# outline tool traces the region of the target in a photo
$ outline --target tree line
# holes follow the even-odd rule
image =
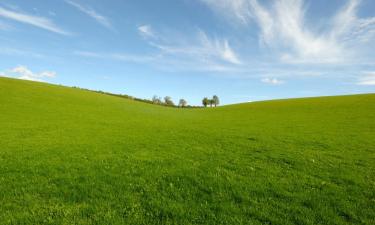
[[[186,108],[184,107],[188,107],[190,108],[195,106],[188,105],[187,101],[184,99],[180,99],[177,106],[176,104],[175,104],[170,96],[165,96],[162,100],[162,98],[156,95],[154,95],[151,100],[153,104],[164,105],[164,106],[177,107]]]
[[[164,97],[163,99],[160,97],[156,95],[155,94],[152,98],[151,102],[154,104],[163,105],[165,106],[176,107],[176,106],[171,97],[169,96]],[[212,107],[213,106],[217,107],[220,103],[219,97],[216,95],[215,95],[210,99],[207,97],[203,98],[202,103],[203,106],[206,107],[209,105]],[[188,107],[189,108],[196,107],[198,106],[194,106],[188,105],[187,101],[184,99],[180,99],[177,106],[178,107],[184,108]]]
[[[95,92],[101,94],[102,94],[119,97],[141,102],[153,104],[157,104],[170,107],[192,108],[198,108],[202,106],[195,106],[189,105],[187,101],[184,99],[180,99],[177,105],[175,104],[170,96],[167,96],[162,99],[162,98],[155,95],[153,96],[151,100],[149,99],[143,99],[124,94],[116,94],[99,90],[93,90],[72,86],[72,88],[79,89],[87,91]],[[220,103],[219,99],[217,95],[215,95],[210,99],[206,97],[202,99],[202,105],[205,107],[209,106],[208,105],[217,107],[216,106]]]

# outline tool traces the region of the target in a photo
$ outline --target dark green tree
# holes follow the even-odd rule
[[[182,107],[183,108],[187,106],[187,101],[183,99],[180,99],[179,102],[179,107]]]
[[[174,106],[174,102],[173,102],[171,97],[167,96],[165,97],[164,98],[164,103],[169,106]]]
[[[152,102],[155,104],[161,104],[162,102],[160,98],[161,97],[159,97],[155,95],[154,95],[152,99]]]
[[[208,103],[209,105],[209,100],[206,96],[204,99],[203,97],[202,104],[204,107],[207,107]]]
[[[215,107],[220,104],[219,97],[216,95],[214,95],[212,101],[213,99],[213,103]]]

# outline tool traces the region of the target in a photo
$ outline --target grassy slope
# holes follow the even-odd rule
[[[0,78],[0,224],[168,224],[374,224],[375,194],[375,95],[365,95],[272,101],[222,107],[215,109],[194,109],[184,110],[151,105],[85,91],[32,82]]]

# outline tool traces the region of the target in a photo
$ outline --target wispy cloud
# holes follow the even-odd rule
[[[138,29],[139,34],[145,38],[154,37],[156,37],[150,25],[141,25],[143,26],[139,26]]]
[[[317,63],[321,64],[346,62],[349,61],[357,56],[360,45],[365,45],[375,38],[375,17],[365,18],[358,18],[357,13],[360,0],[349,0],[345,6],[338,10],[337,14],[333,16],[324,29],[317,31],[308,26],[306,22],[306,6],[304,0],[275,0],[271,5],[267,7],[255,0],[200,0],[211,8],[227,17],[232,21],[236,21],[241,24],[248,25],[252,22],[256,23],[260,30],[259,40],[262,46],[266,46],[273,51],[271,52],[278,56],[280,61],[284,63]]]
[[[213,9],[221,14],[223,14],[234,22],[238,21],[239,22],[243,24],[247,24],[249,23],[252,16],[252,11],[250,7],[250,1],[248,0],[200,0],[209,6]]]
[[[375,86],[375,71],[373,72],[366,72],[363,76],[362,74],[357,83],[359,85],[371,86]]]
[[[159,49],[161,54],[165,57],[171,57],[174,59],[179,58],[186,61],[199,61],[199,65],[202,66],[202,63],[210,64],[210,65],[214,64],[218,65],[233,64],[239,65],[241,62],[238,56],[229,44],[229,42],[227,39],[211,38],[203,31],[199,31],[195,37],[189,40],[180,40],[176,41],[173,37],[169,38],[165,36],[161,38],[161,41],[157,41],[153,40],[149,42],[149,44]]]
[[[264,83],[272,85],[279,85],[285,83],[283,80],[280,80],[276,78],[263,78],[261,81]]]
[[[238,57],[237,55],[229,45],[228,40],[225,40],[221,43],[216,40],[215,41],[216,46],[219,51],[219,55],[220,55],[222,59],[233,64],[241,64],[241,62]]]
[[[100,14],[90,7],[82,5],[70,0],[65,0],[65,2],[74,7],[85,14],[89,16],[98,22],[98,23],[107,28],[113,30],[113,26],[109,19],[106,17]]]
[[[7,70],[3,72],[0,72],[0,75],[3,76],[21,79],[27,80],[38,81],[44,81],[45,78],[53,78],[56,76],[56,72],[48,71],[43,71],[39,73],[32,72],[32,71],[25,66],[18,66],[14,68]]]
[[[81,56],[91,58],[95,58],[113,60],[128,62],[141,63],[149,63],[155,61],[158,56],[154,55],[138,55],[122,53],[108,53],[102,52],[82,51],[76,51],[72,54],[79,56]]]
[[[26,50],[23,50],[15,48],[4,47],[0,47],[0,54],[3,55],[21,56],[28,57],[38,58],[42,58],[46,56],[45,55],[38,53]]]
[[[0,7],[0,17],[2,17],[22,23],[28,24],[33,26],[47,30],[56,33],[64,35],[71,35],[71,33],[66,31],[59,27],[50,20],[46,18],[37,16],[30,15],[28,14],[10,10]]]

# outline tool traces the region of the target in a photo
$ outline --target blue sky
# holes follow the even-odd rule
[[[375,0],[271,0],[267,1],[253,0],[114,0],[0,0],[0,75],[86,88],[126,94],[149,99],[154,95],[163,96],[170,95],[175,102],[184,97],[190,104],[200,104],[202,97],[218,95],[224,104],[268,99],[311,96],[364,93],[375,92]]]

